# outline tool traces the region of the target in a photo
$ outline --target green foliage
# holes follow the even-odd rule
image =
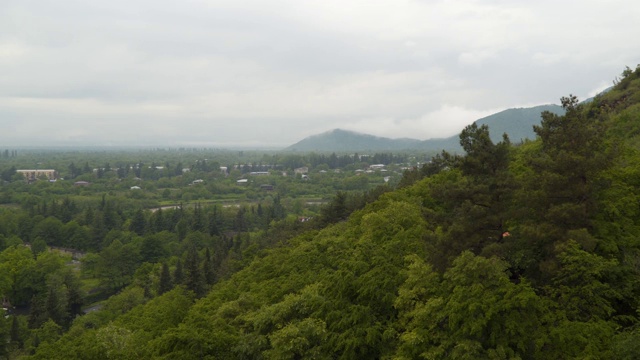
[[[397,191],[383,186],[367,193],[339,192],[324,208],[311,211],[303,205],[306,198],[292,199],[314,186],[326,187],[326,192],[371,186],[372,177],[350,174],[368,161],[366,156],[291,155],[282,158],[286,169],[312,165],[307,179],[274,176],[276,168],[259,180],[278,189],[262,196],[258,184],[235,185],[236,178],[262,168],[257,162],[228,166],[231,180],[208,172],[213,163],[199,158],[189,173],[180,174],[177,160],[161,169],[154,163],[132,162],[117,174],[106,165],[100,180],[106,195],[110,178],[142,176],[162,188],[163,198],[205,198],[222,190],[257,202],[241,204],[178,206],[152,212],[139,211],[140,206],[127,207],[115,194],[95,197],[94,205],[75,210],[67,203],[69,222],[50,213],[63,203],[40,199],[48,183],[36,184],[23,199],[26,216],[1,214],[3,240],[17,235],[21,239],[66,242],[55,233],[76,234],[82,227],[91,231],[88,247],[100,252],[83,257],[84,281],[99,281],[117,294],[105,301],[103,308],[69,322],[60,304],[73,302],[63,264],[44,251],[36,258],[17,241],[0,254],[0,289],[15,299],[33,297],[38,321],[22,349],[35,351],[33,358],[303,359],[630,359],[637,357],[640,287],[640,209],[640,167],[636,166],[640,148],[640,135],[634,122],[640,102],[640,70],[626,70],[617,87],[583,105],[573,96],[561,99],[565,114],[545,112],[535,131],[539,139],[514,146],[506,137],[494,143],[485,125],[470,125],[459,136],[465,156],[442,154],[424,167],[407,172]],[[330,176],[331,170],[347,159],[352,162],[342,175]],[[297,217],[309,214],[316,219],[303,223]]]
[[[540,350],[540,344],[536,344],[541,324],[540,319],[544,311],[543,303],[528,283],[512,284],[506,272],[507,264],[494,258],[488,259],[465,252],[453,262],[453,266],[442,276],[436,273],[418,257],[410,257],[409,274],[407,281],[399,290],[400,294],[396,302],[402,326],[401,341],[397,354],[399,358],[463,359],[482,358],[528,358]]]
[[[161,295],[167,292],[173,288],[173,283],[171,277],[170,271],[169,270],[169,266],[165,263],[162,264],[162,265],[159,282],[158,294]]]

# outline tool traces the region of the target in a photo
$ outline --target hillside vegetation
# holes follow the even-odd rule
[[[386,193],[344,221],[288,239],[282,237],[280,245],[261,252],[245,268],[216,284],[201,299],[181,286],[131,308],[114,306],[77,318],[64,335],[51,335],[40,343],[32,359],[127,359],[150,358],[175,359],[635,359],[640,352],[639,304],[640,281],[640,69],[626,70],[614,89],[584,105],[571,95],[562,99],[565,116],[544,112],[541,125],[534,127],[538,138],[514,147],[507,138],[492,143],[487,125],[472,124],[460,134],[460,143],[467,155],[459,157],[444,153],[422,168],[406,173],[398,190]],[[135,283],[109,302],[125,301],[143,289]]]

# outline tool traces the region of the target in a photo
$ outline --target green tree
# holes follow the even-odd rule
[[[63,233],[63,223],[58,219],[52,216],[50,216],[36,224],[31,235],[31,239],[35,239],[39,237],[43,239],[49,245],[61,246]]]
[[[5,287],[0,290],[9,300],[14,305],[26,305],[32,297],[32,293],[31,289],[33,285],[32,275],[35,271],[35,262],[32,252],[25,246],[19,246],[7,247],[0,255],[0,274],[4,274],[4,282],[2,279],[2,275],[0,275],[0,286]]]
[[[183,284],[184,280],[184,278],[182,262],[181,262],[179,258],[176,264],[176,268],[174,269],[173,278],[173,283],[176,285]]]
[[[137,234],[142,236],[145,232],[146,222],[144,215],[143,209],[139,209],[134,212],[134,213],[130,223],[129,230],[136,233]]]
[[[9,349],[10,331],[8,322],[4,315],[5,314],[1,314],[0,319],[0,357],[4,358],[8,355]]]
[[[465,128],[460,135],[460,143],[467,155],[459,159],[458,166],[465,177],[463,181],[447,183],[435,190],[434,197],[450,203],[456,214],[455,222],[449,227],[448,236],[444,252],[448,258],[454,258],[467,249],[479,255],[486,246],[502,242],[504,234],[507,230],[506,223],[510,215],[510,202],[511,194],[515,186],[509,172],[510,154],[510,142],[505,133],[502,141],[496,144],[492,143],[487,125],[478,126],[474,123]]]
[[[47,244],[46,243],[43,238],[38,236],[34,240],[31,245],[31,250],[34,256],[37,257],[40,253],[45,252],[48,250]]]
[[[45,309],[46,317],[52,320],[57,324],[64,327],[66,325],[70,315],[68,311],[69,307],[68,295],[63,281],[58,274],[50,277],[47,282],[47,291],[45,303]]]
[[[573,95],[561,99],[562,105],[566,112],[563,117],[549,112],[543,112],[541,125],[533,127],[541,142],[541,151],[536,158],[531,158],[531,165],[538,175],[533,178],[533,186],[541,188],[545,196],[538,208],[542,211],[542,219],[562,227],[572,229],[584,228],[589,225],[589,220],[596,209],[596,199],[594,192],[599,184],[597,180],[598,174],[609,166],[611,154],[607,149],[604,141],[605,127],[598,119],[587,117],[583,107]]]
[[[215,268],[211,254],[209,249],[208,247],[206,248],[205,257],[203,263],[203,268],[202,272],[204,276],[205,283],[210,286],[214,284],[215,280]]]
[[[527,282],[512,284],[506,272],[507,264],[495,258],[487,259],[465,251],[454,262],[453,267],[441,276],[417,256],[411,256],[408,277],[404,285],[400,288],[396,306],[400,312],[400,318],[403,329],[397,354],[399,358],[463,359],[481,358],[493,359],[506,358],[533,358],[544,346],[544,333],[540,333],[542,316],[545,311],[544,304]]]
[[[167,256],[168,254],[161,239],[159,235],[153,234],[155,235],[146,235],[143,239],[140,250],[140,254],[143,261],[154,263]]]
[[[515,198],[518,203],[528,205],[521,207],[517,216],[518,230],[516,236],[510,240],[512,244],[513,264],[535,283],[547,284],[561,267],[557,254],[558,245],[567,240],[567,232],[583,229],[587,231],[593,228],[593,220],[598,212],[598,194],[608,186],[607,182],[601,181],[602,175],[613,163],[614,153],[605,141],[606,129],[605,124],[597,118],[586,116],[584,109],[575,96],[561,98],[562,105],[566,112],[563,116],[547,112],[542,112],[542,123],[533,127],[540,141],[523,148],[519,162],[521,173],[517,175],[521,180],[522,187]]]
[[[169,266],[165,263],[163,263],[162,266],[160,275],[159,279],[159,283],[158,294],[161,295],[169,291],[173,288],[173,283],[171,277],[170,271],[169,270]]]
[[[187,289],[192,291],[198,296],[203,295],[203,276],[202,276],[200,260],[195,245],[191,245],[188,249],[187,252],[184,269],[185,270],[184,283]]]
[[[129,244],[123,245],[119,240],[115,240],[107,247],[100,252],[100,259],[97,265],[97,275],[107,284],[113,289],[118,289],[128,284],[131,280],[139,260],[139,253],[133,244]]]

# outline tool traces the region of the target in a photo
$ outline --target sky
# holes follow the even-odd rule
[[[384,137],[426,139],[452,136],[477,119],[510,108],[559,103],[560,97],[573,94],[584,100],[611,85],[627,66],[635,69],[640,60],[635,40],[640,33],[640,3],[634,0],[533,1],[515,0],[268,0],[0,0],[0,146],[97,145],[105,146],[284,147],[312,135],[338,128]]]

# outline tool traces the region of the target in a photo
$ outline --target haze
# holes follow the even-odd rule
[[[583,99],[607,88],[626,65],[634,69],[639,60],[633,38],[640,33],[640,5],[634,1],[380,1],[288,0],[256,1],[182,1],[144,0],[48,1],[0,0],[0,146],[60,145],[175,146],[287,146],[305,137],[338,127],[379,136],[424,139],[454,135],[473,120],[508,108],[553,103],[570,92]]]

